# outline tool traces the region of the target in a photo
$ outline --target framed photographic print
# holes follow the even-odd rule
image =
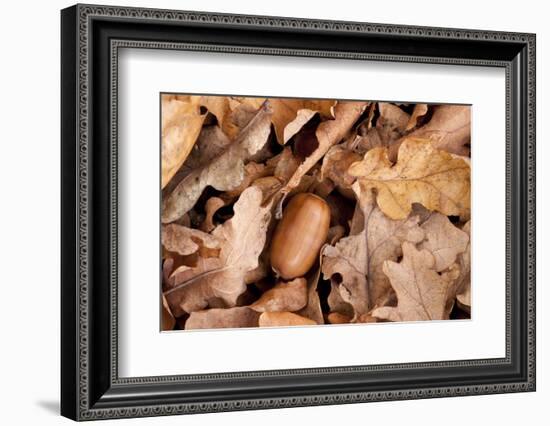
[[[77,420],[131,417],[527,391],[535,391],[535,36],[530,34],[83,5],[62,10],[62,313],[62,415]]]

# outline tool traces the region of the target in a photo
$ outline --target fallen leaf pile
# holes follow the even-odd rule
[[[286,326],[461,319],[470,318],[470,106],[376,102],[218,96],[162,95],[161,101],[162,275],[162,330]]]

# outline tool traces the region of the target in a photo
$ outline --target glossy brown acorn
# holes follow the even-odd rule
[[[319,250],[326,240],[330,224],[330,209],[328,205],[322,198],[310,193],[299,193],[291,199],[284,210],[282,217],[275,230],[272,240],[270,257],[272,269],[281,277],[287,280],[302,276],[313,266],[319,254]]]

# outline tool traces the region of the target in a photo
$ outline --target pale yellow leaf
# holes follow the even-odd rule
[[[373,189],[377,190],[377,203],[381,210],[392,219],[404,219],[408,217],[413,203],[417,202],[432,210],[438,211],[446,215],[468,216],[470,212],[470,165],[462,159],[454,157],[445,151],[435,149],[430,142],[424,139],[406,139],[400,146],[397,163],[393,166],[387,156],[387,151],[382,148],[376,148],[368,151],[362,161],[352,164],[348,172],[352,175],[357,177],[362,191]]]
[[[161,187],[164,188],[176,173],[184,162],[191,151],[200,133],[205,116],[200,111],[200,106],[190,101],[182,101],[172,97],[163,96],[161,103]]]

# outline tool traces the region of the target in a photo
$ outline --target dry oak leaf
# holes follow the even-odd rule
[[[259,318],[259,327],[295,326],[306,325],[317,325],[317,323],[310,319],[291,312],[263,312]]]
[[[269,175],[273,172],[273,168],[260,163],[253,162],[251,161],[244,166],[244,176],[240,184],[236,187],[220,195],[224,199],[229,200],[239,196],[244,190],[252,184],[252,182],[259,178],[264,177]]]
[[[438,274],[435,269],[435,257],[427,250],[417,250],[413,244],[406,242],[403,245],[403,260],[399,263],[388,261],[384,263],[383,270],[389,278],[397,296],[397,307],[386,306],[377,308],[372,311],[372,316],[393,321],[448,320],[446,306],[449,295],[449,291],[459,274],[458,268],[455,263],[446,273]]]
[[[361,155],[350,150],[346,147],[342,145],[337,145],[330,148],[323,158],[323,161],[321,169],[321,179],[327,177],[340,187],[349,188],[355,179],[346,172],[352,164],[361,160]]]
[[[265,98],[237,97],[230,97],[228,100],[230,112],[225,115],[223,123],[221,125],[222,129],[227,136],[233,141],[240,132],[251,120],[266,100]]]
[[[201,96],[193,95],[191,97],[192,101],[206,108],[209,112],[215,116],[220,126],[224,121],[226,114],[230,113],[229,98],[226,96],[212,96],[214,95]]]
[[[185,176],[195,169],[206,165],[226,150],[231,143],[231,141],[223,132],[218,125],[212,125],[208,126],[204,126],[192,151],[189,155],[186,161],[181,168]]]
[[[422,228],[425,232],[425,240],[420,244],[419,248],[423,248],[429,250],[433,255],[435,259],[435,268],[438,273],[448,268],[454,263],[458,255],[465,252],[469,242],[469,235],[453,225],[447,217],[439,213],[432,213],[428,220],[422,224]]]
[[[271,218],[271,203],[262,206],[262,193],[258,188],[250,187],[243,192],[234,206],[234,216],[213,230],[211,235],[220,241],[220,252],[218,258],[201,259],[197,266],[191,268],[182,266],[172,274],[174,278],[173,287],[164,293],[169,304],[176,316],[183,311],[190,312],[201,310],[207,307],[210,299],[217,298],[222,299],[227,306],[234,306],[239,295],[246,290],[245,277],[248,272],[257,268],[259,263],[258,259],[264,248],[266,240],[266,235]]]
[[[305,278],[297,278],[288,282],[279,282],[271,289],[262,294],[260,298],[249,307],[258,312],[280,312],[287,311],[292,312],[297,311],[304,307],[307,303],[307,282]]]
[[[317,148],[301,163],[285,185],[281,190],[282,196],[277,209],[277,217],[282,216],[282,203],[286,195],[299,185],[304,175],[312,169],[319,160],[326,154],[330,147],[338,143],[344,138],[351,128],[361,115],[368,104],[367,102],[346,102],[338,102],[334,108],[334,119],[325,121],[319,124],[315,133],[318,144]]]
[[[270,167],[274,167],[274,176],[284,182],[288,181],[294,173],[300,164],[292,152],[291,148],[286,146],[281,153],[267,161],[267,165]]]
[[[442,105],[435,107],[433,115],[430,121],[416,132],[413,136],[430,138],[433,142],[435,147],[459,155],[469,155],[469,149],[466,145],[470,142],[471,134],[471,110],[470,106],[454,105]]]
[[[235,141],[224,151],[210,162],[188,174],[176,187],[170,195],[163,199],[162,222],[167,223],[177,220],[193,207],[206,187],[211,186],[220,191],[225,191],[233,189],[239,186],[245,176],[245,161],[250,157],[263,148],[267,141],[271,130],[270,110],[264,105],[242,131]]]
[[[273,109],[272,120],[278,142],[282,145],[286,144],[315,114],[319,113],[323,119],[329,118],[333,118],[332,110],[336,103],[336,100],[317,100],[301,99],[279,98],[268,99]]]
[[[446,215],[468,216],[470,211],[470,165],[462,159],[454,157],[447,152],[435,149],[426,139],[405,139],[400,148],[397,162],[394,166],[389,160],[385,148],[376,148],[368,151],[362,161],[352,164],[348,172],[352,175],[357,177],[362,191],[367,191],[371,188],[377,190],[377,203],[381,210],[392,219],[404,219],[408,217],[413,203],[417,202],[432,210],[438,211]]]
[[[198,329],[234,328],[253,327],[257,327],[260,314],[246,307],[235,307],[224,309],[216,308],[193,312],[190,315],[185,324],[185,330]]]
[[[161,187],[164,188],[176,173],[191,151],[200,133],[205,116],[200,110],[200,105],[190,100],[186,101],[180,100],[170,96],[163,95],[161,102],[161,111],[162,115],[161,124]]]
[[[320,267],[316,266],[306,277],[307,281],[307,304],[303,308],[296,312],[300,316],[307,318],[313,321],[317,324],[324,324],[324,320],[321,305],[319,294],[317,290],[319,280],[321,271]]]
[[[346,237],[338,241],[335,246],[327,245],[323,248],[322,253],[323,257],[322,264],[322,271],[325,279],[329,279],[336,284],[338,284],[338,291],[342,299],[353,307],[355,315],[360,315],[369,311],[369,303],[367,283],[367,271],[368,263],[367,256],[366,233],[364,231],[359,234]]]
[[[219,252],[220,246],[220,241],[215,237],[205,232],[196,229],[190,228],[176,224],[169,224],[161,227],[161,238],[162,244],[166,250],[183,256],[192,254],[198,251],[210,252],[215,251]],[[209,257],[201,253],[203,257]]]
[[[350,139],[348,143],[349,149],[361,155],[363,155],[368,151],[374,148],[379,147],[384,147],[388,145],[385,143],[380,135],[379,129],[375,128],[371,128],[363,135],[355,135],[353,139]]]
[[[383,144],[386,145],[399,138],[400,138],[405,131],[410,119],[409,114],[404,111],[399,107],[393,104],[385,102],[380,102],[378,105],[380,115],[376,123],[376,128]]]
[[[267,176],[265,177],[261,177],[255,180],[251,185],[258,188],[262,191],[263,195],[264,202],[277,193],[282,186],[282,182],[277,178],[273,176]]]
[[[419,103],[420,104],[416,104],[411,115],[409,120],[405,128],[406,132],[407,131],[414,129],[417,125],[418,119],[426,115],[428,111],[428,106],[427,104]]]
[[[426,124],[410,133],[407,137],[424,138],[429,139],[436,148],[458,155],[467,156],[470,150],[468,146],[471,138],[471,111],[470,106],[458,105],[440,105],[435,107],[432,117]],[[390,152],[390,159],[394,160],[394,156],[402,140],[399,140],[392,148],[392,152]]]
[[[205,166],[222,153],[232,142],[217,125],[202,126],[203,127],[196,142],[186,160],[165,188],[163,188],[163,197],[168,196],[184,178],[194,170]]]
[[[339,285],[335,280],[331,280],[331,289],[329,294],[327,300],[328,305],[331,312],[340,314],[350,318],[350,322],[354,315],[354,308],[347,302],[343,299],[341,294],[339,290]]]
[[[365,242],[367,249],[368,267],[367,271],[368,279],[368,286],[370,306],[381,306],[387,303],[392,293],[392,287],[382,268],[386,260],[396,261],[402,254],[402,243],[406,241],[416,244],[424,239],[424,232],[418,225],[419,221],[418,217],[413,215],[403,220],[393,220],[389,218],[375,205],[371,192],[363,193],[357,181],[352,187],[359,202],[352,221],[352,228],[356,233],[359,228],[366,234]]]

